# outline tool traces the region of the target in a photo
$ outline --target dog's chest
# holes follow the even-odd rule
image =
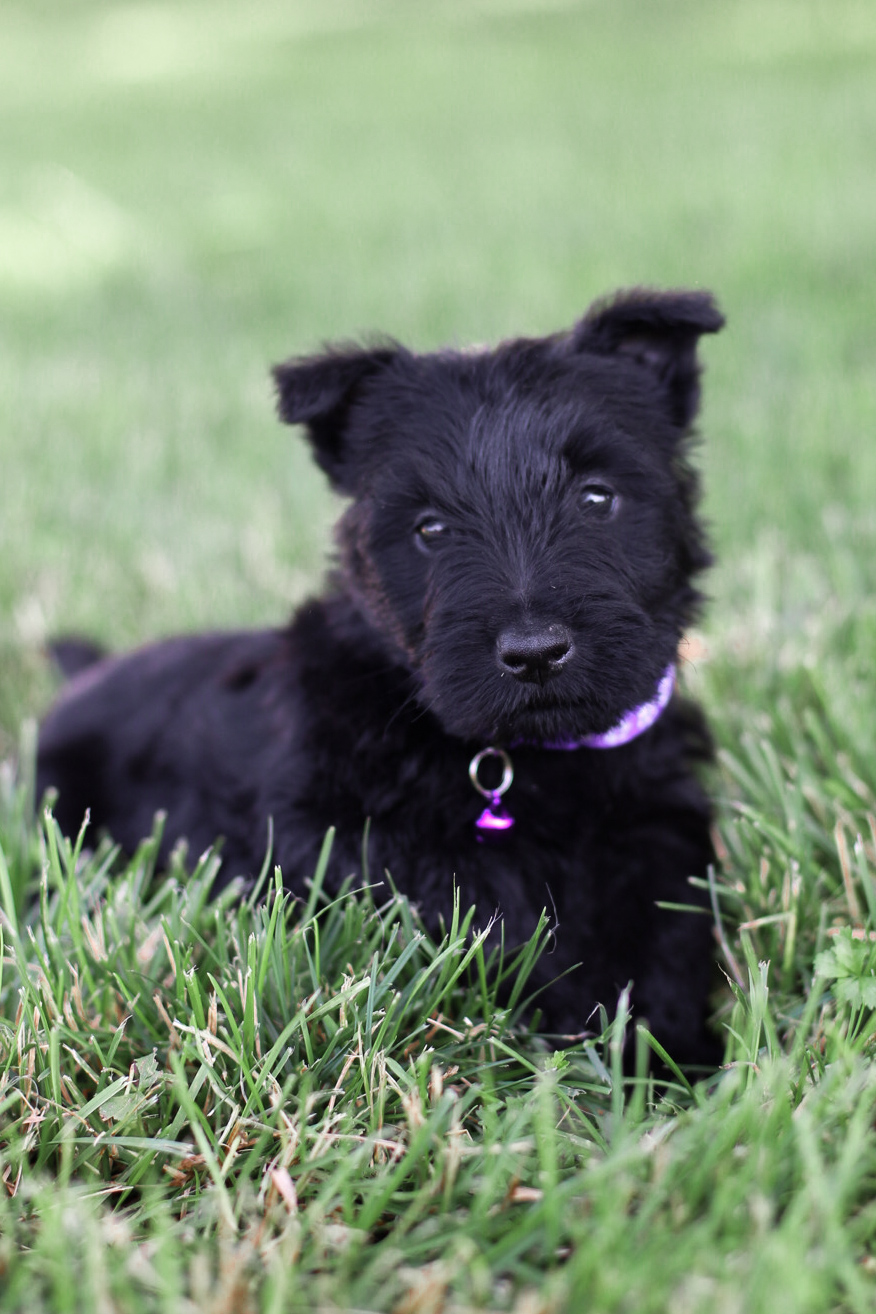
[[[502,832],[488,833],[476,825],[486,803],[472,784],[468,771],[473,749],[416,723],[396,726],[385,734],[351,734],[348,720],[346,743],[325,730],[316,737],[327,748],[295,811],[313,827],[313,843],[323,834],[323,823],[337,826],[337,872],[358,868],[366,824],[368,868],[373,878],[388,870],[396,885],[414,898],[446,912],[449,892],[454,881],[464,901],[478,904],[486,917],[500,907],[520,910],[520,934],[529,934],[541,908],[566,901],[568,887],[587,889],[599,867],[603,833],[609,820],[610,802],[604,790],[596,789],[586,763],[576,754],[520,750],[513,753],[514,778],[501,803],[513,823]]]

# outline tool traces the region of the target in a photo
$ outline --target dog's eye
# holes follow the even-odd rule
[[[438,517],[434,515],[428,515],[421,518],[415,528],[416,542],[421,549],[427,551],[447,532],[444,522]]]
[[[609,516],[616,508],[618,499],[614,491],[607,486],[597,483],[589,483],[584,486],[582,494],[583,503],[588,510],[603,516]]]

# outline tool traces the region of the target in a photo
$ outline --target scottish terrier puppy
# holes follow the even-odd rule
[[[696,576],[709,562],[686,448],[699,397],[697,339],[722,327],[722,316],[706,293],[633,291],[595,305],[569,333],[476,351],[416,355],[397,345],[334,349],[275,368],[281,418],[305,426],[317,462],[350,502],[337,527],[338,558],[325,594],[304,604],[285,630],[178,638],[94,663],[71,679],[40,730],[38,785],[57,788],[57,821],[73,833],[88,807],[93,822],[131,851],[165,809],[164,851],[182,836],[198,851],[223,837],[223,878],[259,871],[272,822],[274,855],[291,890],[303,891],[329,825],[338,828],[328,885],[359,869],[366,821],[369,870],[390,875],[434,927],[450,913],[455,883],[464,909],[475,904],[480,924],[501,916],[506,945],[525,941],[545,908],[554,922],[553,951],[539,964],[545,1027],[566,1034],[583,1032],[599,1002],[611,1011],[630,980],[634,1009],[678,1061],[711,1060],[715,1049],[704,1027],[712,942],[708,915],[678,908],[707,902],[687,878],[704,876],[712,855],[709,805],[694,770],[711,752],[702,714],[673,692],[678,644],[699,605]]]

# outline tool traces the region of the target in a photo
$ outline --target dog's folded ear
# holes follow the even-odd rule
[[[272,371],[278,394],[278,413],[285,423],[306,425],[316,460],[338,490],[345,493],[354,492],[354,480],[346,438],[348,415],[357,393],[366,381],[385,369],[399,352],[393,344],[373,348],[333,347],[318,356],[294,359],[274,367]]]
[[[696,415],[699,402],[699,368],[696,357],[697,342],[701,334],[718,332],[726,323],[712,296],[705,292],[675,291],[661,292],[644,289],[633,289],[594,304],[572,331],[571,346],[573,350],[629,357],[656,376],[663,388],[672,422],[685,429]]]

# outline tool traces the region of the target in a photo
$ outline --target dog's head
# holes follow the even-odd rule
[[[554,740],[605,731],[631,708],[651,697],[699,603],[693,579],[709,558],[695,513],[697,483],[685,457],[686,440],[699,403],[697,339],[722,327],[723,319],[708,294],[632,291],[595,305],[568,335],[507,342],[493,351],[415,355],[392,343],[370,349],[340,348],[275,368],[281,418],[306,425],[317,461],[339,491],[354,499],[337,526],[344,581],[392,653],[415,674],[420,698],[450,733],[471,740]]]

